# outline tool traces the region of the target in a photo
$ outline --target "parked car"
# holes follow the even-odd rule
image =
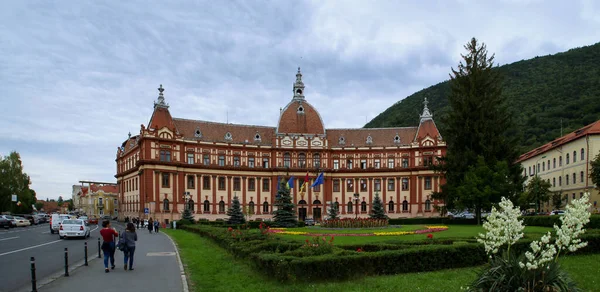
[[[17,226],[17,222],[15,218],[11,215],[0,215],[0,217],[5,219],[9,221],[11,229],[12,228]]]
[[[16,224],[17,227],[23,227],[30,226],[31,224],[31,223],[28,219],[21,217],[15,216],[14,219],[15,219],[17,223]]]
[[[63,220],[67,220],[72,218],[69,217],[71,217],[70,215],[62,214],[52,214],[50,221],[50,230],[51,234],[55,234],[54,233],[59,231],[60,226]]]
[[[36,216],[29,214],[19,214],[16,216],[22,217],[20,218],[24,218],[30,221],[30,225],[35,225],[39,224],[39,220]]]
[[[556,210],[552,211],[550,215],[564,215],[565,212],[562,210]]]
[[[108,215],[104,215],[103,217],[102,215],[102,220],[110,220],[110,216]]]
[[[66,237],[80,237],[85,238],[90,236],[90,230],[83,220],[77,219],[67,219],[63,220],[59,228],[59,238],[62,239]]]
[[[314,226],[315,224],[315,223],[314,219],[310,218],[306,218],[305,221],[305,225],[308,226]]]
[[[0,217],[0,227],[7,229],[9,229],[11,227],[12,223],[11,221],[3,217]]]

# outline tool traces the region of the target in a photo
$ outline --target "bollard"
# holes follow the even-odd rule
[[[88,266],[88,246],[86,241],[84,244],[84,265],[87,266]]]
[[[66,248],[64,249],[65,253],[65,277],[68,277],[69,276],[68,269],[68,248]]]
[[[101,249],[100,238],[98,238],[98,258],[101,258]]]
[[[35,259],[34,257],[31,257],[30,261],[31,263],[31,278],[32,288],[32,292],[37,292],[36,277]]]

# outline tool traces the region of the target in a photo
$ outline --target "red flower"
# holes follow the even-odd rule
[[[308,245],[309,241],[307,238],[305,241]]]
[[[433,238],[433,234],[429,233],[427,236],[427,238],[432,239]]]
[[[355,251],[359,252],[363,252],[364,251],[360,248],[359,248]]]
[[[230,232],[233,230],[232,227],[229,227],[228,230]]]

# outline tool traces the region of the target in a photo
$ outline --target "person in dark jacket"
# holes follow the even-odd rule
[[[154,229],[155,233],[158,233],[159,231],[160,224],[158,220],[154,221]]]
[[[133,270],[134,255],[136,246],[137,236],[135,225],[132,223],[128,223],[125,231],[121,235],[124,242],[125,246],[123,250],[124,254],[124,270]]]
[[[148,221],[148,227],[147,227],[149,231],[150,235],[151,234],[154,227],[153,224],[154,222],[152,218],[151,217]]]

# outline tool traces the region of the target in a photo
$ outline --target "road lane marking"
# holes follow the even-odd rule
[[[40,234],[46,234],[51,232],[49,231],[45,231],[47,232],[43,232]]]
[[[43,246],[56,243],[64,240],[57,240],[55,241],[54,241],[46,243],[33,246],[25,248],[12,251],[8,252],[7,252],[0,254],[0,257],[3,256],[27,250]]]
[[[8,240],[13,239],[20,238],[18,237],[12,237],[8,238],[0,239],[0,241]]]

